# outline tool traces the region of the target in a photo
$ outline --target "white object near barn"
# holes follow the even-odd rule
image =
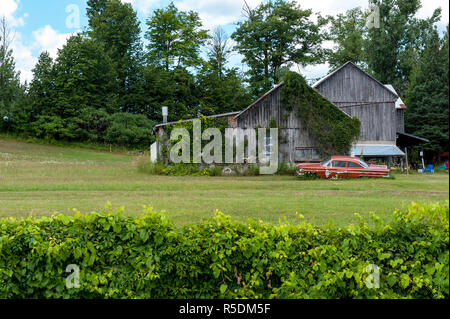
[[[156,142],[152,144],[150,150],[150,154],[151,162],[154,163],[157,161],[158,157],[158,143]]]

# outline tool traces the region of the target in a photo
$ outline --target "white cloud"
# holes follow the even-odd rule
[[[5,16],[8,18],[12,18],[15,11],[17,10],[18,6],[18,1],[14,0],[2,0],[2,3],[0,7],[0,15]]]
[[[204,27],[211,29],[218,26],[221,26],[236,22],[242,18],[242,10],[244,6],[244,0],[182,0],[175,3],[180,10],[187,11],[191,10],[199,13],[199,15],[202,20]],[[261,0],[248,0],[247,2],[251,8],[254,8],[262,2]]]
[[[0,11],[0,17],[4,16],[8,22],[10,26],[15,27],[24,25],[24,17],[26,17],[26,13],[23,17],[15,17],[15,12],[17,11],[19,2],[21,0],[1,0]]]
[[[45,26],[32,32],[32,39],[30,43],[25,42],[20,32],[12,32],[13,38],[11,45],[16,65],[16,69],[20,72],[22,82],[26,81],[30,82],[32,78],[32,71],[38,59],[37,56],[44,51],[48,51],[53,58],[56,58],[58,49],[62,47],[66,42],[72,33],[62,34],[55,30],[49,25]],[[0,12],[0,16],[5,16],[9,27],[12,28],[23,26],[25,22],[24,19],[28,17],[27,12],[21,17],[17,18],[17,12],[19,0],[1,0]]]
[[[329,67],[328,63],[324,63],[326,64],[312,65],[314,66],[298,67],[296,66],[292,69],[300,73],[308,80],[313,80],[321,78],[326,75],[327,75],[329,71]]]
[[[439,7],[442,9],[441,16],[441,25],[445,25],[449,23],[449,4],[448,0],[432,0],[434,1],[427,0],[423,0],[422,3],[422,7],[419,11],[417,15],[418,17],[422,18],[426,18],[430,17],[433,13],[435,9]]]
[[[31,43],[27,45],[22,41],[21,33],[16,33],[16,36],[12,46],[14,57],[16,64],[16,68],[21,74],[21,78],[22,82],[28,81],[28,83],[32,80],[33,76],[32,70],[36,64],[38,60],[37,56],[44,51],[49,52],[50,56],[55,59],[57,56],[58,50],[64,46],[70,36],[76,33],[70,33],[62,34],[55,30],[51,26],[47,25],[37,30],[32,33],[33,37]]]
[[[32,45],[33,49],[38,50],[40,54],[41,52],[45,51],[49,52],[50,56],[53,58],[57,58],[58,49],[62,48],[66,43],[68,38],[77,33],[78,32],[70,33],[60,33],[52,28],[50,25],[47,25],[33,32],[33,41]]]
[[[16,34],[16,38],[12,45],[13,52],[17,70],[20,71],[21,77],[22,82],[26,81],[30,82],[33,76],[32,71],[31,71],[34,67],[38,59],[32,55],[32,49],[29,47],[24,45],[20,34]]]

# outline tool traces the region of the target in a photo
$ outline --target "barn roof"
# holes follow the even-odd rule
[[[405,156],[405,153],[400,150],[397,146],[393,145],[356,145],[351,148],[351,153],[358,155],[362,154],[364,156],[382,157],[389,156]]]
[[[246,108],[237,114],[234,118],[236,119],[240,117],[246,113],[248,111],[254,107],[259,105],[259,102],[265,98],[284,85],[284,82],[282,82],[278,84],[273,86],[273,88],[267,92],[250,105]],[[323,98],[325,99],[331,104],[335,106],[343,113],[350,117],[347,113],[344,112],[335,105],[319,92],[315,91],[318,94]]]
[[[239,118],[241,116],[249,110],[256,105],[258,105],[258,103],[273,92],[284,84],[284,82],[282,82],[279,84],[274,86],[274,87],[259,98],[253,103],[249,106],[240,112],[235,116],[235,119]]]
[[[390,89],[383,84],[371,75],[352,62],[350,61],[349,61],[337,69],[316,82],[311,87],[316,88],[323,83],[328,80],[335,74],[342,70],[346,66],[350,65],[357,69],[364,74],[377,83],[383,88],[388,91],[396,97],[399,98],[398,94],[393,90]]]
[[[179,123],[189,122],[197,119],[199,118],[193,118],[191,119],[183,120],[179,121],[163,123],[155,125],[153,129],[153,134],[158,128]],[[240,112],[228,112],[230,113],[216,114],[218,115],[204,116],[207,118],[216,118],[232,116],[237,114]]]
[[[399,97],[396,102],[395,107],[397,109],[405,109],[407,108],[405,104],[400,97]],[[389,89],[392,92],[397,95],[398,95],[396,91],[392,85],[388,84],[386,84],[385,87]]]

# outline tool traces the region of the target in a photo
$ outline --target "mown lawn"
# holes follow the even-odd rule
[[[292,222],[297,222],[296,212],[302,213],[308,222],[323,224],[331,220],[338,226],[349,224],[354,218],[354,212],[366,216],[372,211],[388,220],[394,209],[406,207],[411,201],[432,202],[449,200],[449,183],[448,174],[423,175],[395,175],[396,179],[373,179],[330,181],[326,180],[300,181],[294,177],[274,176],[248,177],[171,177],[146,175],[137,171],[137,156],[54,146],[24,143],[0,137],[0,217],[12,216],[16,217],[50,215],[54,213],[73,214],[74,207],[83,212],[99,211],[109,200],[114,207],[126,206],[126,214],[139,215],[143,205],[152,205],[156,211],[164,211],[178,225],[194,222],[211,217],[216,208],[242,221],[251,218],[273,223],[285,217]]]

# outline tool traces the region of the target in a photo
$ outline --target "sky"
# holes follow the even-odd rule
[[[21,74],[21,80],[29,82],[32,78],[32,71],[41,52],[48,51],[54,59],[57,55],[58,49],[62,48],[70,36],[85,29],[88,24],[86,16],[86,0],[0,0],[0,16],[5,16],[13,32],[14,37],[12,47],[17,69]],[[242,10],[245,0],[174,0],[175,5],[182,11],[193,10],[198,12],[205,28],[212,29],[220,25],[230,36],[234,30],[237,22],[243,19]],[[368,0],[295,0],[303,8],[311,9],[324,15],[334,15],[345,12],[350,9],[359,6],[364,9],[368,7]],[[124,2],[131,3],[141,21],[141,31],[146,32],[145,22],[155,9],[166,7],[172,0],[120,0]],[[417,15],[422,18],[429,17],[438,6],[442,8],[442,19],[438,26],[439,30],[444,30],[449,21],[449,5],[448,0],[422,0],[422,7]],[[327,63],[298,69],[306,78],[312,79],[319,78],[326,75],[329,70]],[[234,54],[229,61],[231,65],[244,69],[239,54]],[[250,7],[255,8],[262,0],[246,0]]]

